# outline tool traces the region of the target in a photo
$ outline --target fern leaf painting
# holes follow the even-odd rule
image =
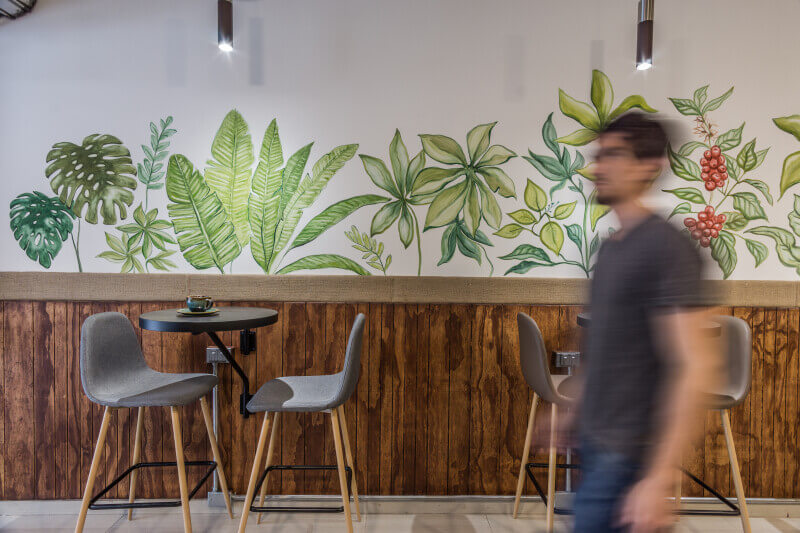
[[[235,228],[229,219],[221,201],[203,180],[200,174],[186,157],[179,155],[172,155],[169,160],[166,181],[167,194],[172,203],[167,206],[181,251],[188,262],[197,269],[218,268],[222,274],[224,267],[240,254],[241,248],[235,236]]]
[[[80,145],[69,142],[60,142],[55,144],[47,155],[47,166],[45,172],[50,181],[51,189],[59,195],[60,200],[72,210],[74,214],[92,224],[96,224],[98,220],[98,210],[102,216],[104,224],[109,225],[127,217],[127,207],[131,205],[134,197],[132,191],[137,187],[136,170],[132,163],[130,152],[116,136],[104,134],[95,134],[85,137]]]
[[[251,183],[251,169],[253,162],[253,147],[247,124],[237,110],[231,110],[224,119],[213,140],[211,150],[212,158],[207,162],[208,166],[205,171],[205,182],[217,195],[234,226],[239,245],[244,246],[249,240],[250,227],[248,220],[247,202]]]
[[[57,198],[49,197],[38,191],[24,193],[16,197],[10,204],[10,226],[17,241],[22,249],[31,260],[38,261],[42,267],[47,268],[51,267],[52,261],[59,252],[63,243],[72,232],[74,215],[70,209]]]

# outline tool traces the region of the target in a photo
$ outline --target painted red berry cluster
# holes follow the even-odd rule
[[[702,158],[700,159],[701,177],[705,184],[705,188],[710,191],[723,187],[728,177],[727,168],[725,164],[725,156],[721,154],[720,146],[714,145],[710,149],[705,151]]]
[[[726,214],[721,214],[715,215],[714,207],[707,205],[705,209],[697,214],[697,218],[688,217],[684,219],[684,224],[690,230],[692,238],[699,241],[702,247],[709,247],[712,239],[718,237],[726,219]]]

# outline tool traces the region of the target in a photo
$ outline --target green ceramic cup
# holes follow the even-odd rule
[[[206,296],[198,296],[188,296],[186,300],[186,304],[189,310],[193,312],[199,312],[206,311],[213,306],[213,298]]]

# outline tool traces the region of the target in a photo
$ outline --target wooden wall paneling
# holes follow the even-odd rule
[[[326,337],[326,304],[307,303],[305,318],[305,363],[303,375],[320,375],[325,373]],[[306,464],[317,465],[325,464],[325,454],[326,428],[328,437],[332,436],[328,427],[330,423],[324,413],[305,413],[300,416],[303,429],[302,443],[305,449],[305,458]],[[317,471],[304,472],[304,494],[321,494],[324,483],[324,473]]]
[[[358,412],[357,408],[358,402],[358,383],[354,392],[350,399],[344,404],[344,408],[354,467],[354,478],[360,487],[366,487],[361,482],[359,475],[359,468],[357,456],[357,444]],[[339,367],[343,368],[344,356],[345,356],[350,333],[357,313],[357,304],[353,303],[343,304],[343,317],[341,342],[343,343],[341,350],[342,355]],[[338,493],[336,485],[338,477],[335,473],[332,477],[334,482],[333,493]],[[330,464],[335,464],[335,450],[334,453],[334,462]]]
[[[53,448],[53,437],[55,433],[54,392],[55,379],[53,346],[55,334],[53,320],[53,302],[33,302],[33,322],[32,326],[33,342],[33,402],[34,438],[34,455],[35,499],[53,499],[55,495],[55,454]]]
[[[116,442],[116,414],[112,412],[108,428],[107,435],[103,448],[95,483],[95,487],[99,490],[106,486],[109,472],[108,465],[109,450],[113,449],[111,444]],[[97,440],[98,434],[103,419],[104,408],[90,401],[88,407],[91,426],[90,438],[91,446],[87,452],[90,462],[94,451],[94,445]],[[100,313],[105,312],[109,302],[88,302],[89,316]],[[116,493],[112,491],[106,496],[110,498],[116,497]],[[81,320],[81,328],[85,320]]]
[[[345,304],[335,303],[322,306],[321,310],[324,326],[324,343],[318,346],[314,356],[322,366],[321,374],[331,375],[341,371],[343,367],[347,332],[349,328],[347,324],[347,308]],[[316,444],[323,450],[322,464],[329,465],[336,465],[336,459],[330,415],[322,414],[322,423],[324,430],[324,440]],[[334,471],[323,471],[322,475],[318,475],[322,481],[322,494],[339,494],[338,474]],[[350,419],[346,419],[348,423],[352,423]]]
[[[391,304],[380,304],[381,323],[378,379],[377,386],[379,397],[379,415],[380,427],[378,436],[380,444],[380,451],[376,459],[380,462],[380,473],[379,494],[386,495],[391,494],[393,490],[393,477],[396,473],[394,462],[397,452],[394,448],[395,441],[394,436],[397,429],[393,424],[393,398],[395,394],[395,383],[397,379],[397,360],[394,351],[395,328],[394,315],[395,307]]]
[[[476,495],[491,495],[499,493],[497,476],[498,466],[497,455],[500,444],[500,436],[495,426],[500,417],[499,406],[496,400],[500,392],[500,376],[502,312],[500,306],[476,305],[472,319],[471,354],[473,358],[470,388],[471,389],[470,428],[470,450],[469,493]]]
[[[305,305],[301,303],[284,303],[283,308],[283,363],[284,375],[301,375],[305,372],[306,336],[306,318]],[[282,440],[282,464],[291,465],[305,464],[305,453],[302,415],[291,413],[282,413],[279,430]],[[283,492],[289,494],[299,494],[304,488],[304,477],[301,472],[285,471],[282,476]],[[248,462],[248,469],[253,463]],[[264,420],[259,416],[259,421]]]
[[[500,388],[497,400],[500,412],[497,430],[501,438],[498,455],[498,490],[500,494],[514,494],[519,470],[530,404],[530,391],[522,376],[519,361],[519,342],[517,322],[517,313],[522,312],[530,313],[532,308],[505,304],[502,308],[500,379]]]
[[[164,425],[167,419],[165,409],[158,407],[145,408],[142,437],[142,462],[158,462],[163,461],[163,442],[171,442],[170,433],[164,434]],[[166,497],[162,488],[165,469],[161,468],[147,468],[140,471],[137,484],[141,483],[141,491],[138,487],[136,493],[144,498]],[[145,359],[150,367],[159,371],[163,370],[162,359],[162,339],[164,334],[157,332],[140,329],[142,342],[142,349]],[[159,303],[143,303],[139,305],[138,314],[154,311],[163,308]],[[131,316],[131,320],[138,326],[138,316],[134,311]]]
[[[193,461],[214,460],[207,434],[204,419],[199,401],[182,408],[182,428],[185,460]],[[212,374],[212,366],[206,362],[206,349],[209,345],[213,345],[207,335],[177,334],[186,339],[187,345],[187,351],[182,372],[205,373]],[[202,475],[204,467],[193,467],[187,473],[190,485]],[[202,491],[211,490],[212,482],[210,478],[204,485]],[[210,405],[213,396],[209,394],[206,398]],[[245,441],[252,443],[252,439],[248,439],[243,435]],[[240,464],[245,461],[235,461]],[[244,454],[242,458],[250,456]],[[251,355],[255,358],[255,354]]]
[[[286,375],[283,368],[283,324],[286,319],[283,310],[283,303],[258,302],[258,307],[273,309],[278,312],[278,320],[275,324],[257,329],[257,353],[252,355],[257,358],[257,372],[250,389],[255,391],[269,380]],[[258,434],[262,420],[261,416],[250,416],[252,434],[248,434],[243,437],[249,441],[247,459],[238,462],[242,463],[245,475],[249,475],[250,462],[254,456],[254,449],[257,442]],[[280,494],[281,490],[282,473],[278,471],[271,472],[267,481],[268,494]],[[282,440],[279,435],[282,430],[283,420],[279,418],[278,425],[278,433],[274,449],[273,464],[280,464],[282,452]]]
[[[80,498],[83,480],[81,478],[81,439],[79,418],[80,414],[80,398],[82,394],[79,373],[79,352],[76,348],[76,341],[75,316],[78,308],[74,302],[67,302],[66,307],[65,327],[66,333],[65,339],[67,360],[67,385],[66,389],[67,395],[66,413],[67,419],[67,460],[65,464],[67,471],[67,497],[73,499]]]
[[[775,344],[774,355],[775,377],[773,385],[773,403],[772,424],[773,428],[772,437],[774,468],[775,474],[772,479],[772,485],[770,491],[772,497],[785,498],[784,482],[786,453],[788,447],[785,438],[786,403],[785,392],[787,387],[788,369],[784,366],[787,359],[788,337],[788,309],[777,309],[775,325]]]
[[[367,432],[363,444],[367,461],[364,466],[367,484],[363,490],[365,494],[380,495],[381,459],[381,385],[380,380],[381,374],[382,322],[382,304],[370,303],[368,307],[368,335],[367,339],[369,364],[368,369],[368,395],[366,408],[367,414]]]
[[[718,411],[706,411],[704,425],[704,455],[705,459],[703,471],[703,475],[699,476],[711,486],[720,491],[728,492],[730,485],[730,468],[724,434],[722,427],[720,415]],[[726,314],[724,309],[717,309],[714,314]],[[709,493],[704,496],[711,496]]]
[[[798,464],[800,460],[800,454],[798,450],[798,424],[800,424],[800,403],[797,398],[800,393],[800,358],[797,353],[800,348],[800,309],[787,309],[787,341],[786,358],[782,367],[785,371],[786,376],[785,401],[785,412],[784,425],[785,429],[784,442],[787,447],[784,465],[784,481],[783,494],[787,497],[796,497],[800,480],[798,474]]]
[[[758,309],[751,317],[752,322],[750,323],[753,339],[753,362],[752,375],[753,383],[750,393],[750,417],[751,433],[755,440],[754,444],[751,448],[751,456],[752,460],[749,483],[749,497],[759,497],[762,493],[761,473],[763,452],[762,447],[762,402],[764,355],[764,330],[766,313],[764,309]]]
[[[128,467],[131,455],[130,448],[130,409],[118,409],[113,412],[108,433],[106,462],[107,470],[106,480],[109,484]],[[129,305],[125,302],[111,302],[104,306],[104,312],[118,312],[124,315],[129,319]],[[129,484],[120,482],[109,494],[110,497],[119,498],[128,498]]]
[[[430,318],[429,323],[430,339],[429,362],[429,393],[426,417],[428,437],[427,450],[429,459],[426,469],[428,473],[427,495],[447,495],[448,474],[447,469],[449,406],[449,365],[447,349],[447,322],[451,309],[451,305],[430,305]]]
[[[733,436],[736,446],[737,456],[739,460],[740,472],[744,481],[748,476],[751,460],[751,446],[752,436],[750,432],[750,398],[748,396],[743,403],[731,410],[730,418]],[[736,307],[731,310],[732,315],[747,321],[750,317],[752,309]],[[733,491],[733,480],[731,479],[728,491]]]
[[[231,458],[229,469],[226,472],[227,476],[238,483],[249,479],[250,470],[249,466],[255,455],[255,448],[260,428],[261,417],[257,415],[245,418],[239,413],[240,397],[243,391],[243,386],[238,375],[231,371],[230,403],[232,404],[232,415],[230,421],[230,447],[227,452]],[[258,328],[253,331],[257,334],[256,351],[245,356],[241,351],[241,339],[239,331],[228,332],[230,339],[229,345],[234,346],[233,357],[247,376],[250,383],[250,393],[254,394],[260,385],[257,379],[258,375],[258,362],[264,352],[265,347],[258,342],[261,331],[267,328]],[[198,336],[203,345],[202,350],[213,344],[207,335]],[[253,306],[251,302],[237,302],[236,306]],[[204,423],[200,412],[200,418],[201,430]],[[211,457],[210,445],[207,449],[208,457]],[[245,485],[240,493],[247,491]]]
[[[234,434],[233,423],[234,417],[239,416],[239,399],[236,391],[241,391],[241,386],[236,384],[238,377],[228,363],[218,365],[218,429],[219,439],[225,472],[232,472],[233,466],[239,459],[233,455],[233,444]],[[247,479],[235,478],[229,474],[228,484],[231,491],[235,494],[244,494],[246,490]],[[234,346],[234,334],[229,331],[217,333],[224,346]],[[245,468],[249,469],[252,465],[253,457],[242,458],[246,464]],[[217,305],[222,306],[230,305],[230,302],[217,302]],[[165,447],[170,443],[165,439]],[[256,416],[260,420],[261,416]]]
[[[5,360],[7,351],[4,338],[5,312],[5,308],[6,302],[2,301],[0,304],[0,499],[5,499],[5,467],[6,457],[5,434],[5,392],[7,384],[5,377]]]
[[[35,497],[34,470],[34,425],[33,410],[34,383],[33,360],[34,351],[33,328],[33,310],[31,302],[14,302],[6,302],[4,317],[4,341],[8,347],[5,351],[5,386],[4,390],[5,404],[5,483],[4,498],[11,500],[31,499]]]
[[[76,360],[76,382],[77,388],[74,392],[78,398],[78,404],[79,410],[77,414],[80,438],[80,462],[79,493],[82,495],[90,469],[96,437],[94,430],[94,417],[93,404],[86,396],[83,391],[80,379],[80,335],[82,324],[93,312],[91,302],[78,302],[73,317],[73,349]],[[103,472],[99,472],[95,484],[98,488],[104,486],[105,479]],[[97,426],[99,432],[99,422]]]
[[[412,397],[416,371],[413,346],[409,341],[415,334],[414,314],[413,305],[407,304],[394,304],[393,309],[393,330],[391,350],[392,374],[391,398],[393,407],[390,422],[394,430],[390,446],[392,458],[392,474],[391,493],[413,493],[414,475],[414,462],[413,435],[414,415]]]
[[[776,366],[776,338],[777,310],[773,308],[765,310],[763,366],[763,380],[759,382],[762,393],[762,409],[761,416],[762,428],[761,485],[759,494],[760,498],[770,493],[773,486],[773,478],[778,474],[775,469],[774,428],[774,412],[778,407],[774,390],[775,382],[778,378]]]
[[[414,444],[415,448],[414,459],[415,467],[414,494],[428,494],[428,468],[431,457],[428,451],[429,436],[428,425],[428,419],[430,407],[429,402],[433,390],[430,384],[430,373],[429,369],[431,334],[430,330],[431,308],[428,304],[421,304],[416,306],[416,314],[414,324],[416,347],[415,357],[417,365],[416,374],[416,396],[414,400],[415,423],[414,430]]]
[[[558,342],[557,349],[565,351],[580,351],[583,329],[577,323],[577,316],[584,309],[580,306],[549,306],[550,309],[558,309],[559,313]],[[564,490],[566,487],[566,470],[557,471],[557,490]],[[575,490],[578,484],[580,471],[576,470],[571,475],[572,490]],[[566,463],[566,454],[559,454],[557,457],[557,462],[562,463]],[[579,461],[579,457],[576,457],[577,450],[573,450],[571,457],[572,462]],[[566,369],[561,369],[553,368],[554,373],[561,374],[567,373]],[[559,413],[562,417],[567,414],[563,408]],[[551,365],[554,365],[554,359],[550,358]]]
[[[448,494],[453,495],[469,494],[469,469],[472,459],[470,455],[470,436],[469,425],[464,422],[470,420],[471,396],[471,375],[474,356],[470,349],[471,341],[472,319],[474,315],[474,306],[458,304],[453,306],[446,323],[447,331],[450,385],[449,390],[448,456]]]
[[[368,426],[368,419],[369,383],[370,374],[369,367],[371,362],[370,341],[370,334],[372,326],[369,317],[369,304],[355,304],[348,307],[348,322],[351,326],[357,314],[362,313],[366,316],[362,345],[359,379],[354,397],[350,402],[353,414],[347,411],[348,422],[351,427],[350,434],[352,438],[351,445],[353,449],[356,480],[361,493],[368,493],[367,470],[371,467],[367,456]]]
[[[53,326],[54,330],[53,349],[54,375],[54,414],[53,435],[51,440],[54,453],[55,490],[54,498],[59,499],[69,499],[68,486],[68,385],[69,361],[67,346],[68,329],[67,324],[67,302],[53,302]]]

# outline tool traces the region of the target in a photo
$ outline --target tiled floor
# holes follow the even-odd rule
[[[377,532],[402,533],[533,533],[545,530],[542,514],[522,516],[515,520],[506,515],[488,514],[365,514],[363,521],[354,523],[356,533]],[[183,531],[182,518],[178,509],[138,511],[130,523],[122,512],[90,512],[84,532],[149,532],[178,533]],[[251,515],[248,531],[284,533],[337,533],[346,531],[342,515],[267,515],[260,525],[256,525],[255,517]],[[22,516],[0,515],[0,531],[70,532],[74,530],[76,514],[67,514],[63,502],[52,510],[57,514],[46,514],[47,507],[39,508],[35,513]],[[192,523],[195,532],[236,532],[239,520],[230,520],[224,512],[209,508],[202,502],[192,502]],[[713,532],[741,532],[741,524],[738,518],[692,517],[683,518],[676,529],[676,533]],[[753,533],[800,533],[800,518],[752,518]],[[569,521],[558,521],[556,532],[570,532]],[[236,517],[240,516],[237,504]]]

